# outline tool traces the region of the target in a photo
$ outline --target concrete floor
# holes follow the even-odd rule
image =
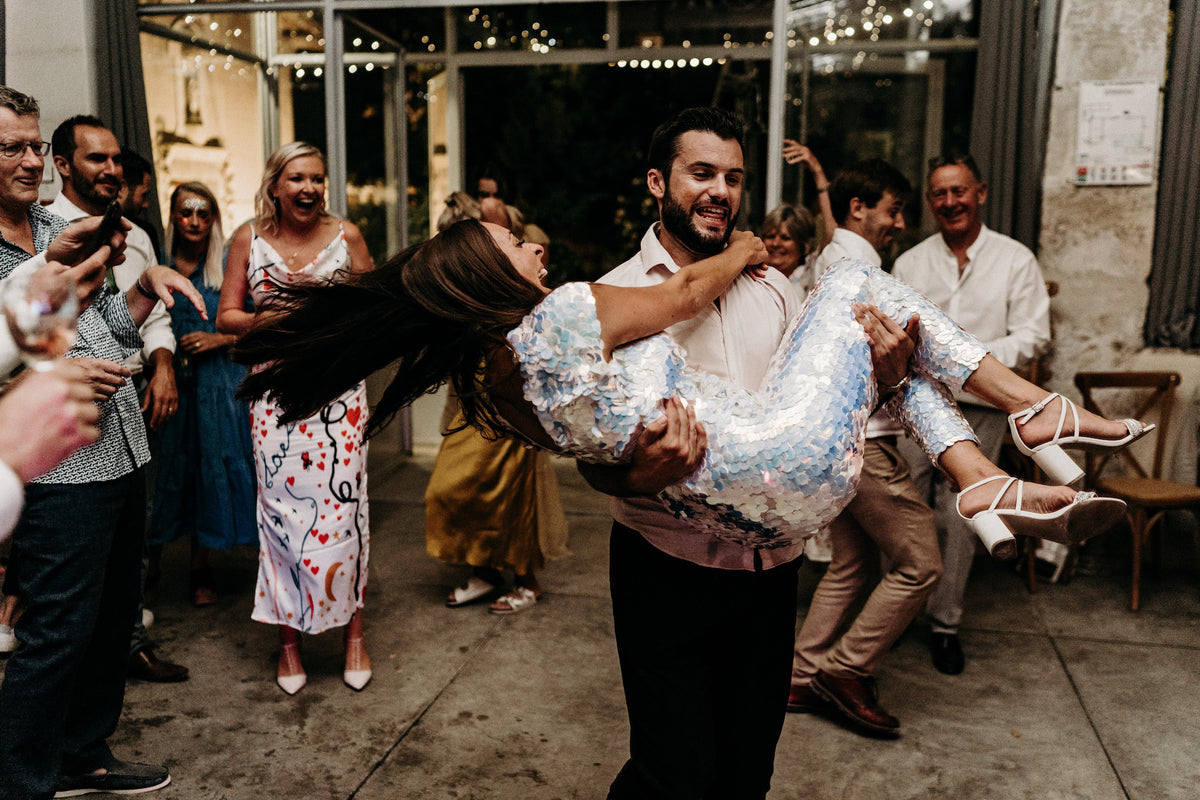
[[[170,686],[130,682],[122,725],[111,742],[120,758],[168,763],[175,782],[156,796],[169,800],[277,798],[545,798],[601,798],[626,756],[627,730],[606,586],[608,520],[605,501],[586,487],[566,462],[559,469],[571,530],[572,557],[551,563],[543,574],[544,602],[512,618],[489,615],[484,605],[447,610],[442,598],[465,574],[424,555],[422,496],[432,461],[430,454],[405,459],[387,447],[387,431],[372,451],[371,493],[373,532],[366,624],[376,677],[359,695],[341,684],[341,639],[336,632],[304,640],[309,685],[295,697],[284,696],[272,681],[277,650],[273,630],[248,619],[257,555],[249,550],[218,554],[220,603],[211,609],[192,609],[187,596],[186,545],[177,542],[165,555],[163,581],[148,597],[158,620],[150,632],[162,655],[191,667],[191,680]],[[797,798],[1029,800],[1192,800],[1200,795],[1200,591],[1194,570],[1145,579],[1142,611],[1127,610],[1127,578],[1121,566],[1028,594],[1012,568],[980,559],[970,589],[963,639],[969,665],[960,677],[940,676],[927,661],[927,628],[918,626],[898,643],[878,675],[884,705],[904,722],[900,740],[868,740],[819,717],[789,714],[777,752],[772,800]],[[803,582],[811,592],[817,572],[806,565]]]

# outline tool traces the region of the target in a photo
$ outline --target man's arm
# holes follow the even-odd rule
[[[677,397],[662,400],[663,415],[645,426],[635,446],[630,465],[606,466],[577,462],[577,468],[588,484],[601,493],[618,497],[651,496],[693,474],[703,460],[707,446],[707,436],[703,425],[698,422],[693,408]]]
[[[903,328],[889,316],[873,305],[855,302],[853,310],[856,317],[866,332],[871,350],[874,374],[881,393],[889,394],[901,387],[909,373],[909,359],[915,347],[919,333],[920,316],[913,314]]]

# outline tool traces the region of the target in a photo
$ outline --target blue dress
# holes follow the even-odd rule
[[[255,481],[248,406],[235,398],[235,392],[247,369],[230,361],[226,347],[196,355],[188,354],[178,347],[173,361],[179,397],[177,413],[159,431],[160,445],[153,512],[147,538],[150,544],[160,544],[194,534],[202,547],[224,550],[239,544],[258,544],[255,514]],[[190,302],[177,302],[169,311],[176,340],[191,332],[217,333],[214,312],[206,322]],[[191,274],[192,285],[199,291],[208,309],[217,309],[221,288],[204,285],[202,264]]]
[[[629,458],[644,424],[660,415],[659,399],[677,394],[693,405],[709,436],[704,463],[692,477],[661,492],[660,499],[677,518],[689,520],[695,530],[760,550],[786,546],[812,535],[833,520],[854,495],[861,470],[866,422],[875,407],[877,392],[866,334],[851,312],[854,301],[871,302],[901,323],[920,313],[920,336],[912,359],[914,378],[887,406],[933,458],[957,441],[976,440],[946,388],[960,388],[988,351],[925,298],[874,266],[850,259],[831,266],[784,335],[759,392],[744,389],[687,366],[684,353],[668,334],[658,334],[617,348],[606,363],[590,285],[570,283],[552,292],[507,336],[520,364],[525,395],[551,439],[568,455],[595,463],[620,463]]]

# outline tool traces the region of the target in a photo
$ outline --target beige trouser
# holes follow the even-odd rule
[[[910,477],[908,465],[897,449],[894,436],[867,440],[862,475],[857,495],[830,527],[834,557],[816,589],[796,641],[792,675],[793,685],[809,684],[819,669],[835,677],[872,676],[883,656],[917,614],[943,571],[932,510],[922,501]],[[857,597],[875,573],[879,553],[883,553],[890,566],[845,634],[838,638],[838,633]]]

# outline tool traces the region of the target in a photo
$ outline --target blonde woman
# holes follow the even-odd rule
[[[307,418],[281,427],[276,406],[267,399],[251,404],[251,436],[255,458],[260,566],[252,619],[278,626],[281,649],[276,681],[287,694],[295,694],[308,682],[300,655],[301,633],[318,633],[331,628],[344,627],[345,659],[344,682],[360,691],[372,676],[363,634],[362,611],[367,575],[369,524],[364,433],[368,415],[365,385],[360,381]],[[331,283],[347,274],[372,270],[372,261],[360,231],[354,225],[329,214],[325,208],[326,165],[322,153],[310,144],[298,142],[286,145],[269,157],[258,194],[255,220],[240,227],[232,241],[219,304],[218,330],[238,336],[250,329],[257,316],[268,312],[277,287]],[[255,313],[243,308],[248,296],[254,300]],[[318,383],[323,379],[319,371],[310,377]]]
[[[208,561],[210,550],[257,542],[254,512],[253,467],[247,406],[234,395],[247,369],[230,361],[227,350],[237,337],[217,332],[214,320],[203,319],[191,304],[178,303],[169,310],[173,332],[178,344],[173,360],[179,394],[178,412],[161,428],[159,465],[149,543],[157,546],[186,535],[191,541],[190,590],[193,604],[199,607],[216,603],[214,577]],[[209,308],[217,308],[224,273],[223,238],[220,211],[212,191],[201,182],[186,182],[172,193],[166,239],[169,266],[190,280]]]

